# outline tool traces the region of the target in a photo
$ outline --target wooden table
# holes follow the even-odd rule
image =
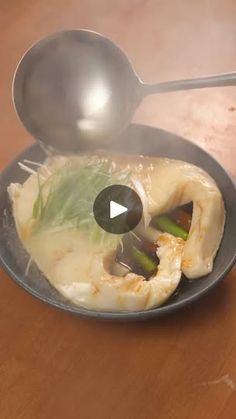
[[[236,414],[236,360],[235,356],[236,334],[236,272],[234,268],[221,285],[198,303],[172,316],[155,321],[132,324],[103,323],[81,319],[59,311],[36,300],[19,288],[1,270],[0,282],[0,419],[95,419],[206,418],[234,418]],[[0,76],[0,170],[17,154],[33,141],[17,120],[11,102],[11,81],[17,61],[32,42],[51,32],[67,28],[89,28],[109,36],[128,53],[141,77],[150,82],[181,77],[202,75],[206,73],[236,70],[236,2],[232,0],[178,0],[172,1],[152,0],[0,0],[1,67]],[[236,88],[215,89],[155,96],[146,99],[135,116],[135,120],[167,129],[187,137],[209,151],[236,177]]]

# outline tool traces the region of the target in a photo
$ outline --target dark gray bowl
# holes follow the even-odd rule
[[[35,264],[31,265],[28,275],[25,275],[28,257],[17,236],[13,218],[11,212],[11,208],[6,189],[11,182],[23,182],[28,176],[18,167],[17,162],[26,159],[42,162],[45,156],[39,145],[35,144],[24,152],[12,163],[3,172],[0,179],[0,262],[8,274],[21,286],[33,295],[52,305],[67,311],[84,316],[98,318],[117,320],[138,320],[156,317],[172,312],[194,301],[211,289],[222,279],[232,267],[236,258],[236,222],[235,218],[236,200],[236,189],[233,181],[216,160],[196,145],[178,136],[156,128],[139,125],[131,125],[116,143],[116,149],[130,153],[161,156],[178,159],[190,162],[203,168],[214,178],[223,194],[227,215],[224,236],[214,264],[214,268],[212,273],[201,279],[192,282],[183,281],[174,295],[161,307],[149,310],[134,312],[109,312],[89,310],[79,307],[68,301],[54,289],[40,272]]]

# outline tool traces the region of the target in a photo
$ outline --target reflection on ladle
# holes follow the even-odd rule
[[[136,74],[130,62],[122,50],[106,37],[89,30],[68,30],[48,36],[32,46],[21,59],[16,71],[13,84],[13,97],[15,108],[19,117],[26,128],[34,137],[45,145],[64,151],[74,151],[88,147],[96,147],[115,138],[129,124],[137,107],[145,96],[149,94],[208,87],[236,85],[236,72],[192,79],[166,82],[152,85],[143,83]]]

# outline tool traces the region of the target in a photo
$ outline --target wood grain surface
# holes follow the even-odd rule
[[[56,310],[34,299],[12,282],[1,269],[0,278],[0,419],[145,419],[155,418],[162,419],[235,418],[236,414],[236,270],[232,269],[223,283],[201,301],[174,315],[155,321],[131,324],[115,324],[81,319]],[[33,141],[16,118],[11,101],[11,83],[15,67],[23,52],[36,40],[52,32],[66,28],[89,28],[109,36],[127,52],[141,77],[147,82],[236,70],[236,0],[7,0],[0,0],[0,139],[0,171],[20,152]],[[217,88],[207,90],[152,96],[145,100],[135,115],[136,121],[164,128],[185,136],[202,146],[218,159],[235,178],[236,138],[236,88]]]

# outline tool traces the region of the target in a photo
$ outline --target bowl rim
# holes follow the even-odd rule
[[[236,262],[236,251],[227,265],[218,276],[216,280],[201,290],[192,295],[189,296],[184,300],[171,303],[171,306],[165,305],[147,310],[131,311],[104,311],[89,309],[79,306],[67,306],[66,303],[56,301],[48,297],[42,295],[36,290],[24,282],[24,275],[17,275],[13,269],[8,264],[5,260],[0,247],[0,264],[9,277],[19,286],[25,290],[34,297],[52,306],[67,312],[83,317],[97,319],[123,321],[137,321],[150,319],[160,317],[172,313],[189,305],[205,295],[219,283],[223,280],[223,279],[232,268]],[[141,124],[136,124],[134,123],[129,126],[135,129],[148,129],[157,130],[157,132],[176,137],[177,139],[190,145],[207,155],[215,164],[219,166],[231,183],[236,193],[236,183],[232,177],[222,165],[213,156],[198,145],[191,141],[183,137],[171,132],[158,127]],[[37,142],[31,145],[18,154],[0,174],[0,183],[5,175],[9,170],[9,166],[13,166],[24,157],[25,153],[41,147]]]

